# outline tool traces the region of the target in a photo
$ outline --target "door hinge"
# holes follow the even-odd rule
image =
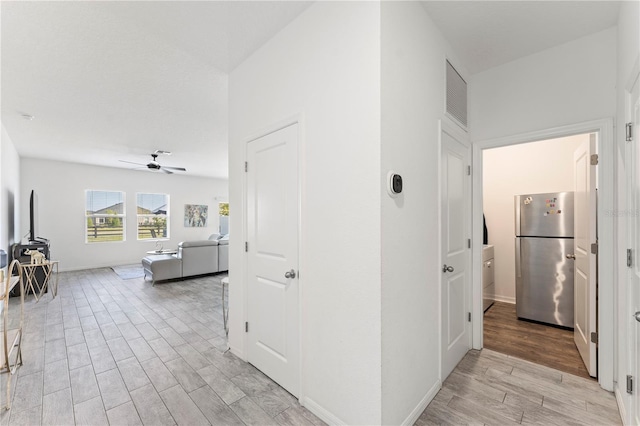
[[[471,173],[471,167],[472,166],[468,165],[467,170],[467,175],[469,175],[470,177]]]
[[[471,312],[468,312],[468,322],[471,322]]]
[[[598,342],[598,337],[597,332],[591,332],[590,337],[591,342],[597,344]]]
[[[599,159],[598,154],[592,154],[590,158],[590,164],[593,165],[598,165],[598,161]]]
[[[468,248],[471,248],[471,239],[468,239]]]
[[[627,393],[632,394],[633,394],[633,376],[629,375],[627,375],[626,378],[626,389]]]
[[[245,252],[248,252],[248,242],[245,242]]]
[[[632,131],[633,127],[633,123],[630,122],[625,124],[626,132],[626,141],[629,142],[633,140],[633,136]]]
[[[627,249],[627,267],[632,267],[632,249]]]
[[[244,165],[245,172],[248,172],[248,162],[245,162]]]
[[[245,332],[248,332],[249,330],[249,323],[247,322],[245,322]]]
[[[591,246],[591,253],[597,255],[598,253],[598,243],[592,243]]]

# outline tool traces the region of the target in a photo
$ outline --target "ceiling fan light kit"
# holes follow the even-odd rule
[[[141,163],[137,163],[124,160],[118,160],[125,163],[133,164],[145,167],[150,170],[154,170],[161,171],[167,174],[171,174],[175,171],[186,171],[186,168],[180,167],[166,166],[162,166],[157,160],[158,155],[171,155],[171,152],[167,151],[159,150],[155,150],[154,153],[150,154],[152,157],[152,161],[146,164]]]

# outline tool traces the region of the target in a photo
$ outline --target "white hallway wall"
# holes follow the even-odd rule
[[[515,303],[515,219],[514,196],[527,193],[566,192],[574,190],[573,167],[573,153],[580,143],[586,139],[589,135],[578,135],[569,137],[492,149],[483,151],[483,206],[489,233],[489,243],[494,245],[495,257],[495,270],[496,300]]]
[[[230,74],[230,181],[231,209],[230,283],[230,345],[235,353],[245,357],[244,323],[245,317],[243,230],[243,184],[246,141],[294,114],[302,114],[300,175],[302,192],[300,283],[302,296],[301,315],[303,402],[332,423],[359,424],[379,424],[381,420],[380,349],[381,345],[380,276],[380,4],[371,2],[318,2],[311,6]]]
[[[382,147],[380,176],[382,247],[382,424],[399,424],[416,420],[408,415],[419,415],[439,385],[440,299],[439,285],[441,274],[439,264],[438,177],[438,121],[444,114],[445,58],[449,59],[466,79],[467,74],[419,2],[382,2],[382,74],[381,78],[382,132]],[[390,169],[403,176],[403,192],[396,198],[391,198],[386,191],[386,178]]]
[[[52,258],[60,261],[60,270],[74,270],[134,263],[140,262],[146,251],[155,249],[155,241],[138,241],[136,231],[136,192],[170,194],[170,239],[162,242],[165,248],[175,248],[180,241],[204,239],[218,230],[217,198],[227,201],[229,184],[225,180],[177,175],[170,175],[116,168],[101,167],[28,158],[22,158],[21,163],[21,192],[23,196],[19,199],[22,225],[19,234],[22,238],[29,230],[29,195],[32,189],[36,191],[38,198],[38,220],[40,236],[50,238]],[[85,244],[85,193],[86,189],[122,191],[126,192],[126,241],[95,244]],[[183,222],[185,204],[205,204],[209,206],[209,224],[203,228],[185,228]]]
[[[10,260],[10,248],[13,243],[20,240],[20,158],[13,144],[4,127],[0,124],[1,131],[0,140],[0,249],[5,250],[8,254]]]
[[[472,140],[479,141],[615,116],[616,112],[616,27],[572,41],[488,70],[472,76],[469,83],[469,116]]]

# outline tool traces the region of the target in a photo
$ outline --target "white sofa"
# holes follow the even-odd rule
[[[218,238],[196,241],[188,241],[179,243],[177,254],[173,255],[164,254],[147,256],[142,259],[142,264],[145,276],[150,278],[153,284],[158,281],[167,280],[227,271],[228,269],[228,239],[226,244],[220,245]],[[220,256],[219,247],[223,247],[222,264],[219,261]]]
[[[229,235],[212,234],[209,238],[209,240],[218,241],[218,266],[220,271],[228,271],[229,257]]]

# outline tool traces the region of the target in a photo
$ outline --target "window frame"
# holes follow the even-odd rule
[[[166,193],[142,192],[136,192],[136,235],[137,241],[164,241],[170,239],[170,194]],[[165,213],[161,216],[165,218],[166,224],[165,222],[166,235],[146,238],[140,238],[140,218],[142,217],[153,218],[159,216],[156,214],[140,214],[138,209],[139,209],[139,195],[164,196],[166,201],[164,205],[166,208]]]
[[[85,199],[84,208],[85,212],[84,217],[84,228],[85,244],[108,243],[121,243],[126,242],[126,194],[124,191],[112,190],[85,189]],[[98,214],[89,214],[88,206],[87,205],[90,193],[114,193],[121,194],[122,213],[114,214],[104,214],[106,213]],[[102,224],[106,223],[106,218],[116,218],[120,219],[122,226],[122,239],[114,240],[89,240],[89,229],[88,220],[92,219],[93,223],[96,224],[98,220]],[[96,239],[97,237],[97,226],[94,225],[95,229]],[[112,206],[108,206],[99,210],[104,210]]]

